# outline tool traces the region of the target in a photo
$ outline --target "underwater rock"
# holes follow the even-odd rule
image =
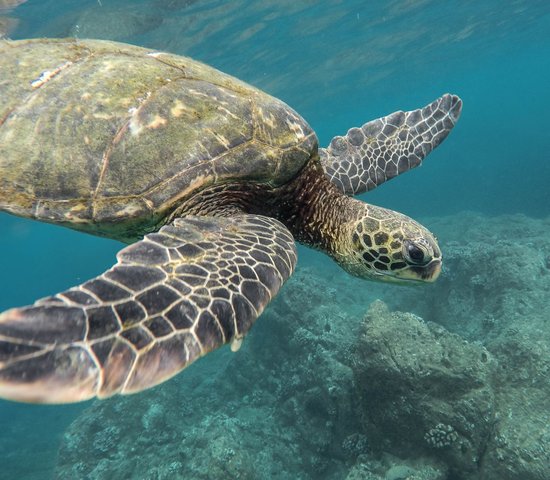
[[[187,404],[186,391],[181,391],[172,384],[170,388],[159,389],[154,393],[96,402],[82,415],[73,424],[66,433],[60,451],[55,479],[89,478],[94,479],[133,478],[163,480],[178,478],[206,479],[213,478],[231,478],[254,479],[257,469],[249,442],[259,441],[254,435],[255,429],[262,427],[262,422],[251,424],[208,408],[209,402],[194,398],[195,405]],[[231,401],[225,404],[225,411],[232,412]],[[199,386],[197,398],[207,393]]]
[[[462,214],[434,219],[427,222],[440,239],[444,259],[443,272],[438,281],[423,290],[422,295],[418,295],[418,291],[404,291],[397,301],[391,302],[391,307],[406,311],[413,311],[426,320],[444,325],[448,330],[459,334],[470,340],[492,340],[510,327],[527,332],[543,328],[541,333],[550,341],[550,332],[544,326],[550,316],[550,304],[547,300],[550,292],[550,219],[535,219],[520,215],[511,215],[492,217],[467,212]]]
[[[497,421],[481,466],[481,478],[489,480],[546,480],[550,478],[550,346],[542,335],[537,336],[524,333],[516,329],[510,329],[489,345],[499,362],[495,386],[496,401],[498,406]]]
[[[533,219],[520,214],[492,217],[471,213],[464,213],[456,216],[439,218],[429,222],[440,238],[444,255],[444,270],[439,280],[420,296],[411,291],[404,291],[400,297],[390,300],[392,306],[414,311],[424,318],[438,323],[472,341],[482,341],[497,363],[497,368],[492,378],[492,387],[495,398],[495,424],[487,443],[487,449],[480,464],[479,476],[485,480],[548,479],[550,475],[550,333],[548,326],[550,310],[550,219]]]
[[[362,423],[370,446],[378,445],[378,454],[389,452],[409,459],[429,456],[445,463],[450,469],[452,478],[470,480],[545,480],[550,478],[550,349],[548,343],[512,329],[484,347],[477,343],[471,343],[435,324],[409,313],[390,312],[384,303],[378,301],[371,306],[365,319],[364,333],[358,346],[359,359],[354,368],[362,404]]]
[[[452,471],[464,476],[467,472],[476,472],[495,421],[495,402],[490,383],[495,364],[490,353],[482,346],[473,344],[435,324],[426,322],[411,313],[390,312],[384,303],[378,301],[372,304],[364,320],[364,330],[358,346],[359,361],[354,370],[361,395],[364,429],[371,443],[378,446],[379,451],[387,451],[400,456],[432,456],[444,461]]]

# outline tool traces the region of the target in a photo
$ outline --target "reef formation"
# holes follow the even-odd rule
[[[142,394],[94,402],[66,431],[59,450],[55,479],[81,478],[214,479],[477,480],[542,480],[550,478],[550,304],[550,219],[534,219],[521,216],[486,217],[468,213],[424,221],[438,233],[445,255],[445,269],[440,281],[427,287],[397,287],[365,283],[313,261],[301,267],[251,331],[237,355],[224,348],[167,383]]]

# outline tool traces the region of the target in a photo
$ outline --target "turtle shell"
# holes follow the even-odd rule
[[[292,179],[317,149],[316,135],[304,120],[283,102],[226,74],[188,58],[108,41],[35,39],[0,42],[0,209],[22,216],[65,225],[117,238],[129,237],[129,230],[144,232],[157,228],[169,214],[199,189],[223,182],[261,183],[276,187]]]

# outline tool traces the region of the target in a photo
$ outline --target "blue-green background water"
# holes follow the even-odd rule
[[[461,95],[465,105],[460,123],[442,146],[419,168],[370,193],[363,199],[424,219],[470,210],[492,215],[520,213],[533,217],[550,216],[550,3],[545,0],[418,1],[396,0],[386,2],[344,1],[315,2],[302,0],[273,2],[163,1],[83,0],[29,1],[8,14],[21,21],[10,38],[75,35],[115,39],[195,57],[253,84],[286,101],[311,123],[324,146],[337,134],[395,110],[418,108],[447,91]],[[28,303],[82,281],[110,267],[120,244],[0,214],[0,310]],[[43,407],[0,402],[0,478],[50,478],[60,434],[83,406]],[[300,267],[318,263],[322,269],[326,258],[300,248]],[[127,22],[133,14],[141,20]],[[468,242],[468,238],[456,238],[456,242]]]

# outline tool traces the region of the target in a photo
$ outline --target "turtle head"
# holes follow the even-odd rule
[[[440,249],[434,236],[423,226],[406,216],[396,212],[371,205],[363,204],[362,212],[357,219],[349,223],[340,244],[342,247],[334,258],[344,269],[353,275],[361,278],[407,284],[422,282],[432,282],[436,280],[441,270],[442,257]]]

